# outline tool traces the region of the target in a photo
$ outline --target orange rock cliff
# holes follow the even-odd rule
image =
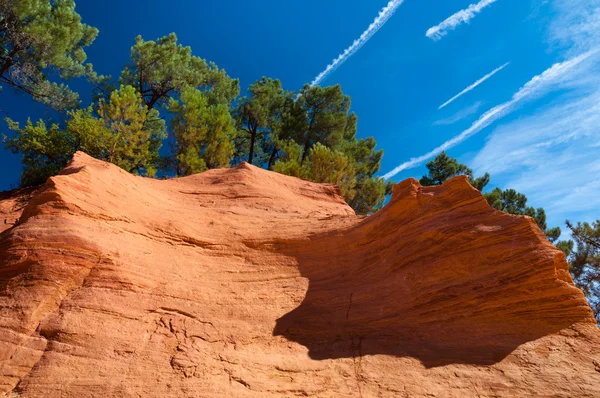
[[[234,169],[213,170],[189,177],[162,181],[133,176],[111,165],[77,153],[68,168],[38,189],[18,190],[0,195],[0,393],[10,397],[210,397],[328,396],[343,397],[511,397],[515,396],[600,397],[600,333],[582,292],[574,287],[563,254],[547,241],[532,219],[495,212],[464,177],[456,177],[440,187],[422,187],[412,178],[396,186],[390,204],[372,217],[357,217],[334,186],[311,183],[244,164]]]

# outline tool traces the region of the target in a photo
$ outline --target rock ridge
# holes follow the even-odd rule
[[[464,177],[456,177],[440,187],[423,187],[413,178],[396,185],[389,205],[371,217],[358,217],[344,201],[337,187],[280,175],[247,164],[172,180],[154,180],[133,176],[115,166],[78,152],[67,168],[40,188],[0,193],[0,313],[0,393],[29,397],[325,396],[487,397],[510,396],[600,396],[600,333],[582,292],[574,286],[563,254],[548,241],[532,219],[495,212]]]

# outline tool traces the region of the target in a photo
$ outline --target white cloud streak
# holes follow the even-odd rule
[[[575,221],[597,221],[600,204],[600,181],[596,177],[600,171],[600,160],[598,156],[600,145],[600,57],[596,56],[570,72],[568,78],[561,82],[562,93],[552,97],[551,101],[534,108],[528,115],[524,115],[498,127],[489,135],[484,146],[472,161],[472,166],[477,175],[487,171],[492,174],[496,185],[515,189],[526,194],[531,204],[546,208],[549,226],[561,225],[566,218]],[[597,48],[600,42],[600,0],[552,0],[546,2],[554,17],[548,27],[549,43],[553,49],[559,49],[568,57]]]
[[[440,106],[438,109],[442,109],[462,96],[467,93],[473,90],[499,72],[508,66],[511,62],[508,62],[503,65],[497,68],[466,88],[462,91]]]
[[[600,67],[586,62],[591,65],[586,74],[581,74],[568,89],[550,104],[542,108],[537,108],[533,114],[519,118],[494,130],[487,140],[485,145],[473,160],[472,165],[477,174],[488,171],[493,175],[495,183],[508,188],[513,188],[527,195],[533,205],[542,205],[548,211],[548,225],[562,224],[565,219],[572,219],[590,221],[598,217],[597,210],[600,206],[600,180],[593,178],[600,170],[600,161],[598,157],[598,144],[600,144],[600,129]],[[595,75],[595,84],[589,84],[589,75]]]
[[[437,41],[444,37],[450,31],[455,29],[459,25],[463,23],[467,23],[485,8],[496,2],[498,0],[482,0],[475,4],[471,4],[467,9],[461,10],[448,18],[439,24],[427,30],[426,35],[429,38]]]
[[[551,86],[561,82],[566,79],[568,72],[598,52],[598,50],[592,50],[564,62],[555,64],[541,74],[534,77],[513,95],[512,99],[491,109],[484,114],[466,130],[429,152],[421,156],[410,159],[383,176],[384,179],[390,179],[402,171],[415,167],[425,161],[461,143],[467,139],[481,131],[497,120],[509,113],[520,102],[528,98],[534,97],[544,93]]]
[[[479,101],[474,104],[459,111],[455,114],[445,119],[438,120],[433,123],[434,126],[451,125],[456,123],[478,112],[483,102]]]
[[[568,54],[580,53],[600,43],[600,0],[554,0],[552,3],[553,12],[559,15],[551,23],[549,31],[549,38],[554,47],[564,48],[568,49]]]
[[[600,141],[600,87],[589,93],[584,93],[580,98],[573,100],[571,92],[558,98],[557,103],[537,111],[532,115],[518,119],[508,124],[496,128],[473,161],[471,166],[478,172],[489,172],[495,175],[516,171],[523,166],[537,165],[545,162],[546,166],[553,162],[545,156],[550,148],[563,149],[565,145],[579,139],[583,139],[589,147]],[[556,169],[554,163],[545,174],[537,179],[545,178],[550,173],[550,169]],[[563,96],[567,96],[570,100],[566,103],[562,103]],[[530,186],[537,186],[537,180],[529,182]],[[578,87],[575,91],[587,91],[583,88]],[[587,84],[585,80],[577,83]],[[570,168],[563,171],[571,173]],[[596,84],[600,83],[600,79],[596,79]]]
[[[320,84],[346,61],[355,54],[380,30],[395,13],[399,6],[403,4],[404,0],[392,0],[380,11],[377,17],[361,35],[358,39],[354,40],[353,44],[347,48],[323,71],[311,82],[311,86],[315,86]]]

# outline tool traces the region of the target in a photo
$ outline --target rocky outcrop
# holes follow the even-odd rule
[[[17,223],[24,208],[36,192],[37,188],[25,188],[4,192],[0,192],[0,233],[12,227]]]
[[[440,187],[426,188],[411,179],[396,186],[392,201],[374,217],[357,217],[340,196],[337,187],[298,180],[244,164],[234,169],[214,170],[186,178],[161,181],[137,177],[78,152],[69,167],[36,192],[5,194],[0,199],[0,215],[6,219],[17,216],[0,235],[0,392],[23,397],[130,397],[407,396],[479,397],[516,396],[600,396],[600,334],[583,295],[573,284],[563,254],[548,242],[531,219],[495,212],[465,178],[458,177]]]

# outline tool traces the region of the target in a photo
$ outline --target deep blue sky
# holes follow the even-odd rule
[[[437,42],[425,36],[426,31],[470,4],[469,0],[406,0],[383,28],[357,53],[328,78],[324,84],[340,84],[353,101],[353,110],[359,115],[359,136],[373,135],[384,152],[382,175],[411,158],[425,154],[465,130],[486,111],[509,100],[526,83],[556,63],[571,59],[596,45],[597,31],[581,33],[582,29],[594,30],[600,0],[498,0],[478,13],[468,24],[461,24]],[[209,1],[184,0],[168,3],[156,0],[134,1],[107,0],[100,2],[78,0],[77,9],[85,22],[100,29],[99,37],[88,50],[89,59],[99,73],[117,76],[129,57],[129,50],[137,34],[151,40],[175,31],[181,43],[192,47],[194,54],[216,63],[233,77],[239,78],[243,89],[262,76],[278,77],[288,90],[296,89],[309,82],[369,26],[387,0],[297,0]],[[596,83],[598,58],[593,56],[578,67],[553,79],[536,94],[510,108],[498,121],[448,151],[450,155],[474,167],[479,172],[492,171],[492,185],[518,188],[529,196],[532,205],[546,207],[552,223],[561,223],[566,218],[591,220],[600,216],[597,212],[600,186],[589,179],[568,178],[585,168],[587,175],[598,175],[600,167],[592,153],[599,135],[594,111],[598,92],[589,89],[591,83]],[[0,109],[17,121],[24,122],[27,118],[52,117],[52,112],[5,87],[0,96]],[[18,157],[0,149],[0,191],[18,183],[20,167]],[[480,78],[507,62],[511,65],[440,111],[440,105]],[[420,177],[425,171],[423,162],[392,177],[395,182],[411,176]],[[569,104],[583,104],[589,111],[573,122]],[[75,82],[71,85],[81,91],[85,106],[89,101],[87,85]],[[591,155],[583,156],[567,143],[577,140]],[[579,135],[570,131],[577,122],[581,126]],[[542,131],[550,125],[545,134],[531,135],[531,131]],[[557,158],[556,167],[544,165]],[[579,194],[567,200],[574,191]]]

